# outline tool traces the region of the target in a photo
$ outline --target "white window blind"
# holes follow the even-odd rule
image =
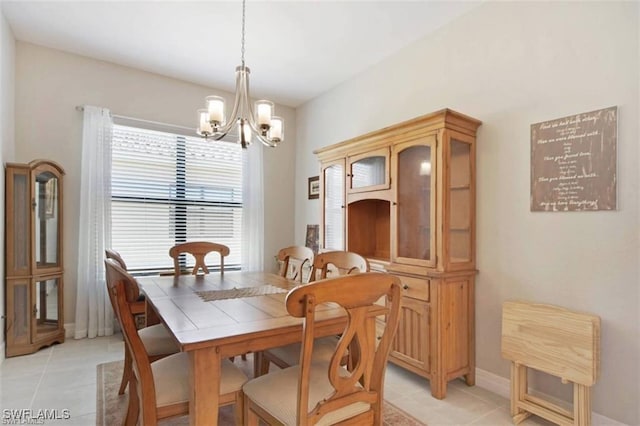
[[[240,249],[242,221],[242,172],[241,149],[238,144],[220,141],[211,141],[172,133],[118,125],[114,125],[112,146],[112,248],[120,252],[127,263],[129,270],[135,273],[150,273],[173,268],[173,261],[168,252],[174,244],[189,241],[209,241],[228,245],[231,254],[225,258],[225,269],[240,266]],[[219,264],[219,254],[213,253],[206,257],[206,263],[215,269]],[[186,268],[193,266],[193,260],[189,255],[180,260]]]
[[[340,250],[344,250],[344,173],[343,165],[335,164],[324,170],[325,207],[324,205],[325,215],[324,244],[324,249]]]

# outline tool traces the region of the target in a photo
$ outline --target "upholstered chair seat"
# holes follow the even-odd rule
[[[179,351],[179,349],[175,343],[166,327],[162,324],[158,324],[138,330],[138,333],[149,356],[173,354]]]
[[[264,375],[247,383],[243,389],[244,395],[285,425],[294,425],[298,424],[296,412],[298,397],[298,378],[300,374],[300,365],[296,365]],[[312,362],[311,366],[309,386],[309,407],[314,407],[319,402],[329,398],[335,390],[329,381],[327,372],[329,368],[329,362]],[[370,409],[370,404],[363,402],[356,402],[331,412],[321,418],[317,425],[321,426],[335,424],[366,412]],[[346,369],[342,368],[343,376],[347,377],[348,373]],[[277,392],[272,391],[277,388]]]
[[[182,352],[161,359],[151,363],[155,387],[157,407],[161,407],[189,401],[189,394],[190,390],[189,386],[188,373],[189,363],[188,354]],[[221,362],[220,395],[228,394],[239,391],[244,383],[248,380],[247,376],[229,360],[225,359]]]

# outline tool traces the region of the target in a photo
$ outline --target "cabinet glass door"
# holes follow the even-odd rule
[[[35,203],[34,220],[34,251],[36,267],[38,270],[59,267],[59,261],[58,250],[59,246],[58,242],[60,226],[59,216],[59,193],[60,183],[58,177],[50,171],[36,172],[35,178],[34,199]]]
[[[344,160],[341,160],[323,165],[322,172],[323,216],[323,249],[344,250],[344,228],[345,204],[344,181],[345,174],[344,165]]]
[[[450,264],[472,262],[472,225],[471,221],[474,205],[471,183],[472,168],[471,157],[471,144],[452,137],[450,142],[449,159],[450,169],[448,194],[449,202],[449,250],[450,256],[449,260]]]
[[[389,189],[389,148],[383,148],[348,158],[349,174],[348,172],[349,182],[349,193],[385,189]]]
[[[59,307],[60,307],[58,294],[60,293],[60,278],[57,277],[35,281],[33,300],[34,307],[33,308],[34,319],[33,336],[34,342],[38,340],[41,336],[45,336],[53,332],[57,332],[59,328]]]
[[[395,184],[396,194],[396,212],[395,217],[396,237],[395,256],[397,262],[430,266],[435,265],[435,204],[434,200],[435,192],[435,169],[434,165],[435,145],[435,137],[432,136],[421,140],[396,146],[395,162],[397,180]]]
[[[29,290],[30,282],[28,278],[27,279],[9,280],[6,281],[7,289],[7,305],[11,306],[10,313],[7,318],[6,331],[7,341],[10,346],[17,345],[25,345],[30,342],[29,329],[29,322],[31,318],[31,311],[29,301]]]
[[[7,168],[7,191],[6,196],[7,210],[13,213],[8,216],[7,224],[6,247],[7,250],[6,275],[12,277],[30,275],[30,251],[29,228],[30,224],[29,220],[31,207],[31,199],[29,193],[29,168]]]

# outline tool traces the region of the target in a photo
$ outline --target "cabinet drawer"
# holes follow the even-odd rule
[[[409,297],[416,299],[425,301],[429,301],[429,279],[421,279],[417,278],[405,277],[400,276],[403,288],[403,295]]]

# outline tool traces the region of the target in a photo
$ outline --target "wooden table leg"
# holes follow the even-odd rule
[[[189,405],[189,412],[190,422],[191,426],[200,425],[217,426],[218,418],[221,360],[219,353],[214,346],[189,352],[190,363],[189,372],[189,379],[191,391]]]
[[[527,392],[528,388],[527,367],[512,361],[511,366],[511,397],[510,399],[511,415],[515,424],[519,424],[532,414],[518,407],[518,402],[524,400],[524,397]]]
[[[574,398],[573,402],[574,406],[574,424],[581,426],[591,426],[591,404],[590,387],[583,385],[574,383]]]

